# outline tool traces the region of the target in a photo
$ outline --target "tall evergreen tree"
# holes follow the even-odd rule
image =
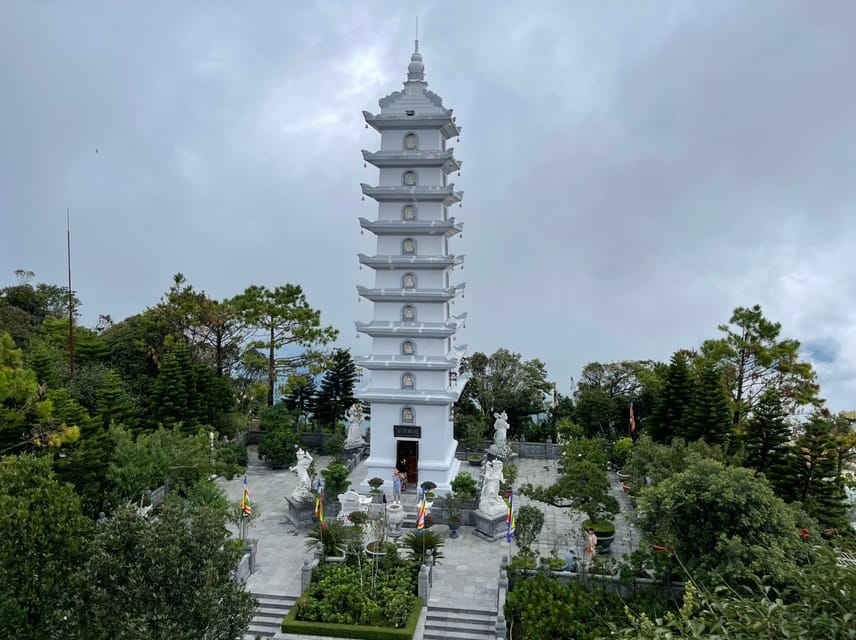
[[[167,427],[172,427],[179,423],[184,423],[193,419],[193,412],[188,402],[188,398],[193,389],[192,374],[189,355],[183,343],[179,342],[164,358],[158,376],[153,385],[151,394],[152,412],[153,417]]]
[[[104,383],[97,391],[97,402],[98,418],[104,428],[108,428],[114,422],[130,427],[135,427],[138,422],[133,401],[127,391],[121,377],[115,370],[110,369],[105,376]]]
[[[305,417],[314,410],[316,401],[317,391],[317,386],[314,377],[310,376],[306,376],[303,380],[295,381],[284,400],[286,406],[289,410],[298,412],[301,417]]]
[[[353,396],[354,389],[357,378],[357,369],[349,350],[340,348],[333,351],[329,366],[322,379],[315,404],[315,419],[322,425],[335,425],[342,417],[348,408],[357,401]]]
[[[786,499],[802,502],[808,513],[824,526],[841,527],[846,526],[846,515],[845,496],[841,479],[837,472],[837,450],[835,438],[832,432],[832,421],[821,414],[815,414],[804,426],[802,435],[798,437],[791,450],[789,473],[774,481]]]
[[[678,435],[684,430],[684,421],[693,397],[694,385],[689,365],[686,351],[681,350],[674,353],[671,359],[662,392],[655,402],[653,412],[649,420],[649,432],[652,438],[660,442],[667,443],[671,440],[673,436]]]
[[[779,394],[774,388],[770,388],[765,391],[753,413],[752,418],[748,421],[744,438],[747,454],[746,465],[762,473],[769,474],[780,474],[787,459],[788,453],[788,444],[791,434],[791,430],[786,418]]]
[[[692,400],[684,418],[683,423],[678,433],[688,441],[697,440],[703,438],[708,444],[724,444],[728,441],[731,430],[731,414],[728,397],[722,383],[722,378],[720,372],[712,363],[708,363],[703,368],[693,391]]]

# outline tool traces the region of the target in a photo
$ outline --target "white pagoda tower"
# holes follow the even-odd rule
[[[451,270],[463,263],[463,257],[449,254],[449,239],[460,233],[463,226],[448,215],[447,208],[461,200],[463,194],[446,181],[449,174],[460,170],[461,163],[454,158],[453,149],[445,147],[448,139],[461,134],[450,109],[444,108],[440,97],[428,90],[417,39],[403,89],[379,100],[380,114],[364,113],[365,121],[382,135],[379,152],[362,151],[365,161],[380,169],[378,186],[362,185],[363,194],[379,202],[377,220],[360,219],[361,227],[377,235],[376,255],[359,255],[360,263],[376,271],[374,288],[358,287],[359,295],[373,303],[372,321],[355,323],[358,331],[372,337],[371,355],[356,361],[365,373],[355,395],[371,406],[371,451],[366,478],[382,477],[391,488],[393,469],[400,460],[407,462],[408,490],[425,481],[435,481],[439,491],[447,491],[460,466],[455,457],[457,443],[453,435],[453,407],[466,381],[456,374],[466,347],[454,345],[456,330],[463,324],[466,314],[452,315],[451,306],[463,292],[464,284],[451,284]]]

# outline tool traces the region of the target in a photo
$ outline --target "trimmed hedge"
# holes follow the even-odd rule
[[[401,628],[351,625],[301,621],[295,619],[298,607],[296,602],[282,622],[281,629],[283,633],[290,633],[362,640],[411,640],[414,636],[423,606],[421,598],[416,598],[410,615],[405,626]]]

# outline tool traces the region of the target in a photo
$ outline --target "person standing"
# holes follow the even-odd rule
[[[394,469],[393,476],[393,503],[401,503],[401,475],[398,470],[399,469]]]
[[[592,565],[596,556],[597,542],[597,538],[593,529],[589,528],[587,532],[587,545],[585,549],[585,558],[587,566],[590,568]]]
[[[407,487],[407,464],[406,459],[402,457],[398,463],[396,468],[400,476],[402,490],[406,491]]]

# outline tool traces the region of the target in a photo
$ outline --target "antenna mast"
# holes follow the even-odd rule
[[[67,207],[67,255],[68,277],[68,299],[69,321],[69,364],[70,380],[74,380],[75,374],[74,355],[73,310],[73,297],[72,286],[70,242],[70,217],[69,210]]]

